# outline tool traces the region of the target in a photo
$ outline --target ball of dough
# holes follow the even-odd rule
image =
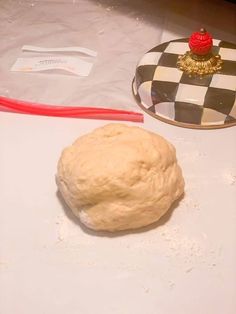
[[[177,163],[175,149],[172,144],[166,141],[163,137],[138,127],[121,124],[109,124],[103,127],[96,129],[91,133],[78,138],[74,143],[63,151],[59,161],[56,179],[59,189],[65,201],[83,224],[92,229],[99,230],[114,231],[138,228],[153,223],[166,213],[174,201],[182,195],[184,190],[184,181],[180,167]]]

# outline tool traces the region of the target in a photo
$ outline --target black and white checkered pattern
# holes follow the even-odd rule
[[[236,124],[236,45],[226,42],[218,40],[213,40],[213,52],[220,55],[223,61],[222,70],[218,73],[201,77],[190,77],[176,67],[178,55],[182,55],[189,50],[188,39],[180,39],[161,44],[147,52],[143,57],[138,64],[133,84],[133,92],[138,103],[148,112],[166,120],[172,123],[191,125],[195,125],[202,128],[210,126],[223,126]]]

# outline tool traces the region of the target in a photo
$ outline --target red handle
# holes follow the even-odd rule
[[[14,112],[18,112],[37,115],[41,115],[63,117],[85,118],[98,119],[117,120],[139,122],[143,122],[143,114],[135,112],[122,110],[111,109],[105,108],[83,107],[77,107],[55,106],[36,103],[29,102],[13,99],[8,98],[0,96],[0,106],[9,109]]]

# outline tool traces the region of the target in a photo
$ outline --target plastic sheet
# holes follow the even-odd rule
[[[207,9],[205,1],[162,1],[133,1],[78,0],[42,1],[38,0],[18,1],[5,0],[0,2],[0,52],[1,56],[0,73],[0,95],[35,102],[73,106],[88,106],[118,108],[132,110],[137,109],[131,90],[131,84],[137,62],[147,50],[165,40],[178,37],[187,36],[202,24],[217,37],[223,37],[228,40],[234,40],[234,13],[230,4],[225,6],[225,1],[215,1],[208,3]],[[19,56],[41,56],[34,53],[21,51],[22,45],[32,45],[46,47],[82,46],[97,51],[99,56],[95,57],[93,70],[87,78],[81,77],[66,76],[61,73],[13,73],[9,70]],[[83,56],[83,60],[90,61],[94,58]],[[220,16],[221,23],[216,22]],[[220,7],[224,4],[224,10]]]

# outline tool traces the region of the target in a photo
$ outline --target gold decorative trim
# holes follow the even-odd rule
[[[183,55],[178,56],[177,67],[181,70],[185,72],[189,75],[199,75],[201,76],[215,73],[221,69],[222,67],[222,61],[220,55],[215,55],[211,54],[211,53],[205,56],[201,56],[193,54],[191,51],[188,51]]]

